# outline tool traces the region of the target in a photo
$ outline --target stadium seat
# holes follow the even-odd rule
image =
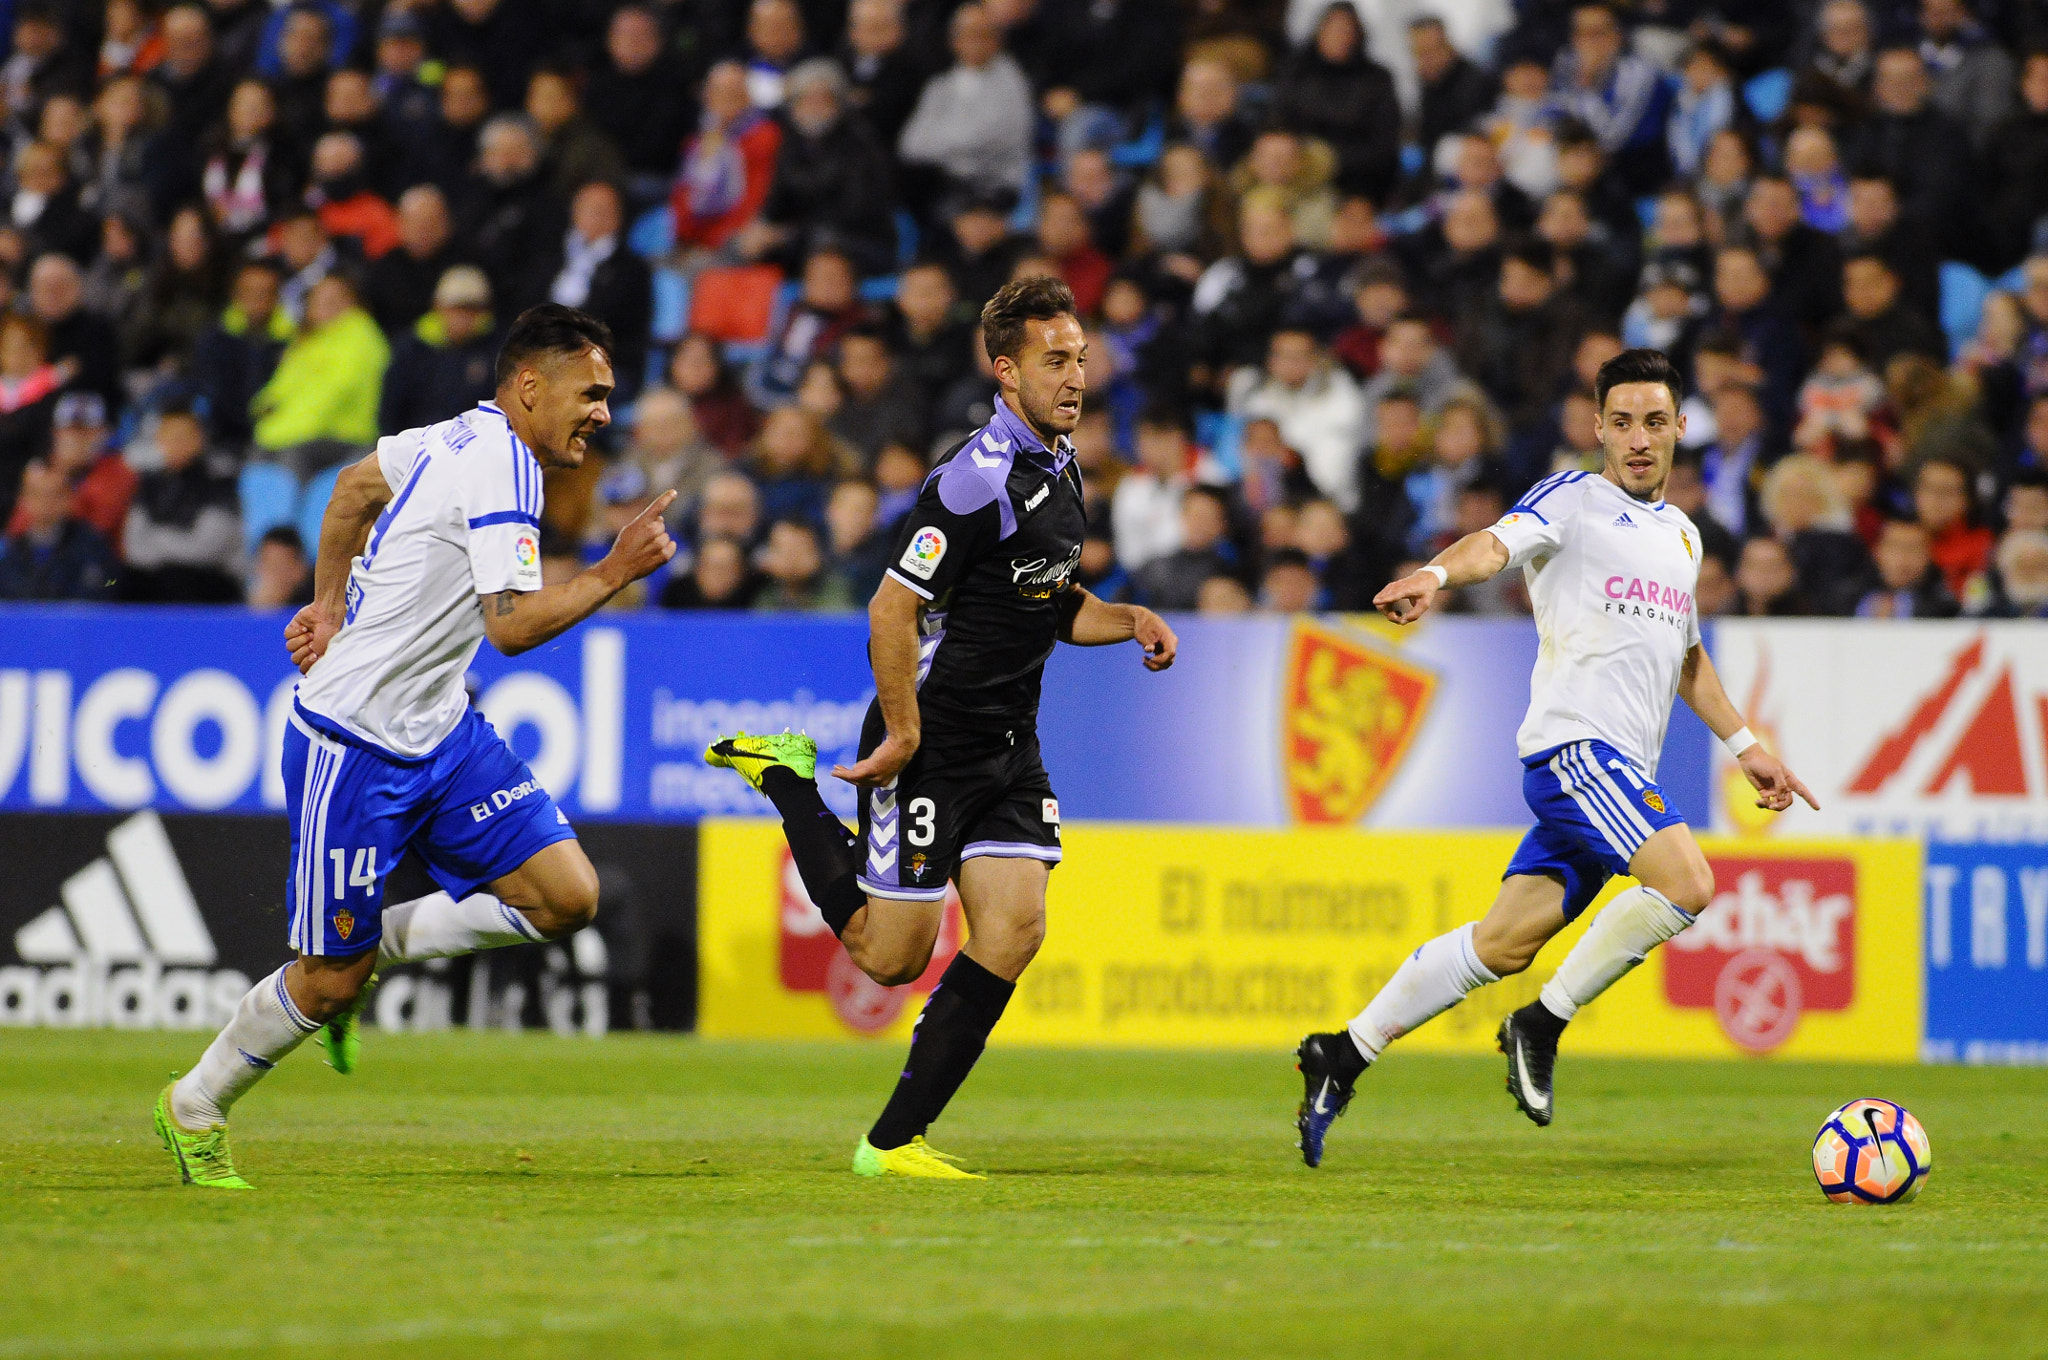
[[[1163,114],[1155,111],[1137,136],[1110,149],[1108,154],[1113,165],[1127,169],[1139,169],[1148,168],[1157,162],[1163,151],[1165,143],[1165,120]]]
[[[1976,334],[1985,301],[1992,289],[1992,284],[1983,274],[1968,264],[1956,261],[1943,261],[1939,268],[1939,301],[1940,323],[1949,341],[1951,353],[1958,351]]]
[[[1027,235],[1035,234],[1037,226],[1040,190],[1038,174],[1028,173],[1020,194],[1018,204],[1009,221],[1010,230]]]
[[[777,293],[782,281],[781,271],[766,264],[708,269],[698,274],[689,295],[689,330],[702,331],[724,343],[758,344],[768,337],[777,313]]]
[[[666,256],[673,248],[675,239],[673,216],[667,204],[648,210],[633,221],[628,233],[628,246],[639,257],[650,259]]]
[[[1197,418],[1196,442],[1212,456],[1225,472],[1234,477],[1241,474],[1241,447],[1245,423],[1244,417],[1225,413],[1210,413]]]
[[[921,239],[921,234],[915,217],[906,210],[898,208],[893,215],[897,236],[897,261],[899,269],[906,268],[916,259]]]
[[[893,301],[897,295],[900,283],[900,275],[891,274],[870,278],[862,281],[859,287],[859,296],[864,302],[879,303]]]
[[[321,526],[326,506],[332,494],[341,470],[341,464],[313,474],[306,484],[298,516],[298,527],[307,547],[309,555],[317,555]]]
[[[690,317],[691,291],[689,278],[677,270],[664,268],[653,271],[651,336],[657,343],[672,344],[686,333]]]
[[[253,553],[262,535],[271,528],[295,522],[299,498],[299,487],[296,480],[288,470],[274,464],[252,462],[243,467],[238,478],[238,490],[245,540],[245,550]]]
[[[1773,68],[1762,72],[1745,83],[1743,87],[1743,98],[1752,114],[1761,122],[1770,123],[1780,117],[1788,106],[1793,85],[1793,74],[1786,68]]]

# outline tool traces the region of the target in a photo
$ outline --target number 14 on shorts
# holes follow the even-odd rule
[[[348,887],[357,887],[374,890],[378,879],[376,859],[376,846],[354,849],[352,863],[349,850],[342,848],[331,849],[327,852],[332,865],[333,897],[338,900],[346,896]]]

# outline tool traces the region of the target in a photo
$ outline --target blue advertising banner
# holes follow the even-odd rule
[[[1264,825],[1319,823],[1399,827],[1527,826],[1514,747],[1537,641],[1529,621],[1446,618],[1401,631],[1367,617],[1180,618],[1181,660],[1163,675],[1144,671],[1135,648],[1060,649],[1047,668],[1041,730],[1047,763],[1068,818]],[[602,614],[554,643],[511,660],[484,646],[471,676],[477,703],[573,817],[645,822],[769,811],[735,774],[702,766],[702,747],[729,731],[806,730],[820,741],[822,765],[852,761],[872,689],[863,617]],[[225,609],[20,607],[0,610],[0,810],[264,812],[285,806],[277,759],[296,679],[281,641],[286,616]],[[1705,729],[1680,705],[1659,778],[1682,811],[1707,813],[1708,741]],[[853,789],[821,780],[834,810],[853,816]]]
[[[2048,1064],[2048,844],[2005,844],[1933,842],[1928,845],[1924,877],[1927,975],[1924,1056],[1932,1062]]]

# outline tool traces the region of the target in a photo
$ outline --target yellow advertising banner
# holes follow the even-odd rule
[[[1340,1028],[1421,942],[1485,913],[1518,832],[1381,832],[1342,828],[1274,830],[1068,824],[1065,863],[1052,874],[1047,940],[992,1041],[1055,1046],[1289,1048],[1308,1030]],[[1718,895],[1701,920],[1578,1016],[1574,1051],[1653,1056],[1766,1055],[1912,1061],[1922,1035],[1922,970],[1918,909],[1921,851],[1916,842],[1857,840],[1768,842],[1707,838]],[[704,822],[700,855],[700,1031],[735,1036],[906,1035],[921,999],[961,939],[953,908],[931,970],[911,988],[880,989],[853,970],[803,894],[773,821]],[[1489,1051],[1500,1016],[1532,998],[1583,928],[1583,919],[1547,948],[1529,973],[1486,987],[1402,1044],[1426,1051]],[[1618,879],[1592,910],[1628,884]]]

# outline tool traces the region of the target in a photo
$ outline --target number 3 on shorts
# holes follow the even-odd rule
[[[935,838],[935,801],[928,797],[920,797],[912,800],[908,805],[907,811],[910,824],[905,833],[907,842],[912,846],[923,847],[930,846]]]

